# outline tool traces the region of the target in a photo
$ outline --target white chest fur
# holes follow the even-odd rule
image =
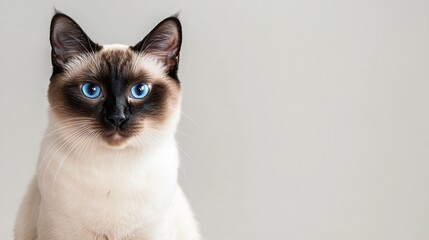
[[[51,227],[60,228],[73,226],[72,229],[86,228],[95,234],[110,235],[112,239],[118,239],[146,226],[160,225],[160,221],[167,219],[166,215],[170,214],[172,202],[177,188],[177,178],[178,156],[176,145],[173,138],[167,140],[161,145],[153,149],[142,151],[122,149],[118,150],[110,150],[94,148],[87,150],[83,153],[77,149],[70,151],[70,146],[62,146],[52,147],[54,136],[45,140],[38,166],[37,178],[42,198],[40,207],[41,213],[41,218],[48,218],[55,222]]]

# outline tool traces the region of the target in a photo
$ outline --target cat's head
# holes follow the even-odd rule
[[[99,143],[116,148],[148,143],[172,134],[177,124],[180,113],[180,85],[177,75],[180,48],[182,39],[181,32],[181,25],[177,17],[169,17],[161,22],[141,41],[134,46],[116,45],[100,45],[92,41],[77,23],[69,17],[61,13],[56,13],[52,19],[50,31],[50,41],[52,48],[52,56],[53,73],[50,80],[48,95],[53,120],[55,127],[54,131],[60,131],[64,134],[69,134],[69,139],[80,140],[84,143],[84,139],[96,139]]]

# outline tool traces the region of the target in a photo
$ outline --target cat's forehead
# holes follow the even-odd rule
[[[88,52],[73,59],[67,64],[65,73],[70,77],[78,77],[87,74],[94,76],[94,77],[115,74],[126,76],[146,76],[152,79],[156,79],[160,80],[166,78],[165,66],[155,57],[148,54],[137,53],[130,48],[130,46],[118,44],[113,44],[111,45],[103,45],[100,51],[94,52]]]

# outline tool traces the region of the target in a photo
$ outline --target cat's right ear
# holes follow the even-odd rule
[[[50,32],[50,41],[52,49],[51,54],[51,58],[54,71],[61,71],[66,63],[71,59],[76,56],[83,53],[88,53],[97,51],[101,49],[99,45],[95,43],[89,38],[78,24],[71,18],[64,14],[57,12],[53,17],[51,21]]]

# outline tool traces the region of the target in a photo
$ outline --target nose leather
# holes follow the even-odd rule
[[[125,123],[128,119],[128,108],[127,104],[124,100],[118,99],[118,100],[106,103],[105,110],[105,121],[111,124],[116,127],[118,127]]]

